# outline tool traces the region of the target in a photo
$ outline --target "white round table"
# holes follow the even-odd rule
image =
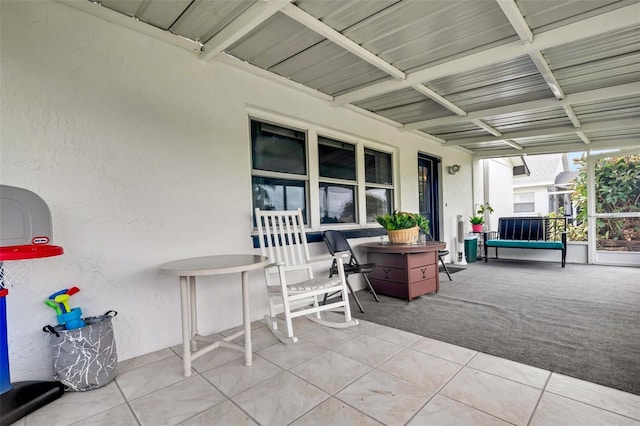
[[[160,269],[165,272],[180,277],[180,288],[183,346],[184,377],[191,376],[191,364],[193,360],[219,347],[226,347],[245,352],[245,365],[252,366],[252,355],[250,310],[248,284],[248,271],[262,269],[269,263],[268,257],[258,255],[242,254],[232,254],[228,255],[218,255],[184,259],[174,261],[161,265]],[[205,341],[198,335],[197,320],[196,276],[202,276],[228,274],[240,272],[242,277],[242,293],[243,329],[239,331],[198,349],[197,340]],[[244,346],[237,345],[231,341],[244,334]]]

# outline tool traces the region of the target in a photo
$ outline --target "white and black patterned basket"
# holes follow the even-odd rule
[[[67,391],[86,391],[99,388],[115,379],[117,372],[117,353],[111,318],[116,316],[117,312],[111,310],[100,316],[82,318],[87,325],[78,329],[67,330],[62,326],[44,326],[43,331],[50,333],[54,374],[54,380],[61,382]]]

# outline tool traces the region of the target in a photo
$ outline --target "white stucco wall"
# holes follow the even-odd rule
[[[487,230],[498,230],[498,218],[513,215],[513,166],[509,160],[497,158],[499,159],[487,159],[483,161],[485,173],[484,174],[485,179],[484,184],[486,199],[494,209],[494,213],[490,214],[488,223],[485,223]],[[475,203],[481,203],[483,200],[479,200]]]
[[[444,240],[450,243],[455,233],[452,217],[471,214],[471,156],[439,145],[346,110],[219,63],[199,61],[194,54],[51,1],[1,1],[1,183],[29,189],[41,196],[51,208],[55,243],[64,246],[64,256],[35,261],[28,282],[11,287],[7,302],[11,380],[50,379],[49,352],[42,326],[56,322],[52,310],[42,303],[51,292],[76,285],[82,290],[74,296],[72,306],[81,307],[85,315],[97,315],[111,309],[119,312],[114,325],[120,361],[180,343],[178,279],[158,272],[158,265],[175,259],[213,254],[253,252],[251,233],[250,155],[247,106],[255,107],[400,148],[399,208],[417,211],[417,156],[419,151],[443,157],[443,165],[462,164],[462,172],[454,176],[442,172]],[[199,294],[201,335],[222,330],[241,324],[239,275],[200,278]],[[252,273],[252,320],[266,314],[266,298],[260,273]],[[324,252],[324,246],[315,243],[314,252]]]

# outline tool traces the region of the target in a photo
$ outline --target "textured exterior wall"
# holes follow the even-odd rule
[[[488,198],[490,205],[494,208],[494,212],[489,217],[490,223],[486,223],[488,230],[496,230],[498,225],[498,219],[502,216],[509,216],[513,215],[513,170],[510,162],[502,159],[493,159],[484,161],[488,171],[488,187],[489,185]]]
[[[198,61],[194,54],[109,23],[52,1],[1,1],[1,183],[26,188],[37,193],[48,203],[53,217],[54,243],[64,246],[64,256],[36,261],[28,282],[11,288],[7,300],[12,381],[50,378],[49,350],[42,326],[55,322],[53,311],[42,303],[51,292],[75,285],[82,290],[72,298],[72,306],[80,306],[86,315],[99,315],[110,309],[120,312],[113,322],[120,361],[180,343],[178,279],[158,272],[158,265],[175,259],[213,254],[254,252],[251,240],[251,188],[247,104],[401,147],[400,165],[403,175],[400,205],[417,205],[417,151],[445,156],[445,149],[398,130],[219,63]],[[200,333],[206,334],[241,324],[240,277],[232,275],[200,278],[199,294]],[[252,319],[262,318],[267,308],[261,274],[252,272]],[[445,203],[469,206],[471,187],[448,191],[448,175],[443,175]],[[470,169],[468,154],[453,151],[454,161]],[[317,243],[313,250],[324,251]],[[445,229],[446,239],[452,230]]]

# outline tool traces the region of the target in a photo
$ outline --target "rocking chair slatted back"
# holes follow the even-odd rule
[[[266,256],[278,263],[283,263],[287,266],[298,265],[305,265],[309,263],[310,258],[304,225],[304,220],[300,209],[289,211],[264,211],[256,208],[256,219],[259,223],[258,230],[260,247],[264,251]]]

